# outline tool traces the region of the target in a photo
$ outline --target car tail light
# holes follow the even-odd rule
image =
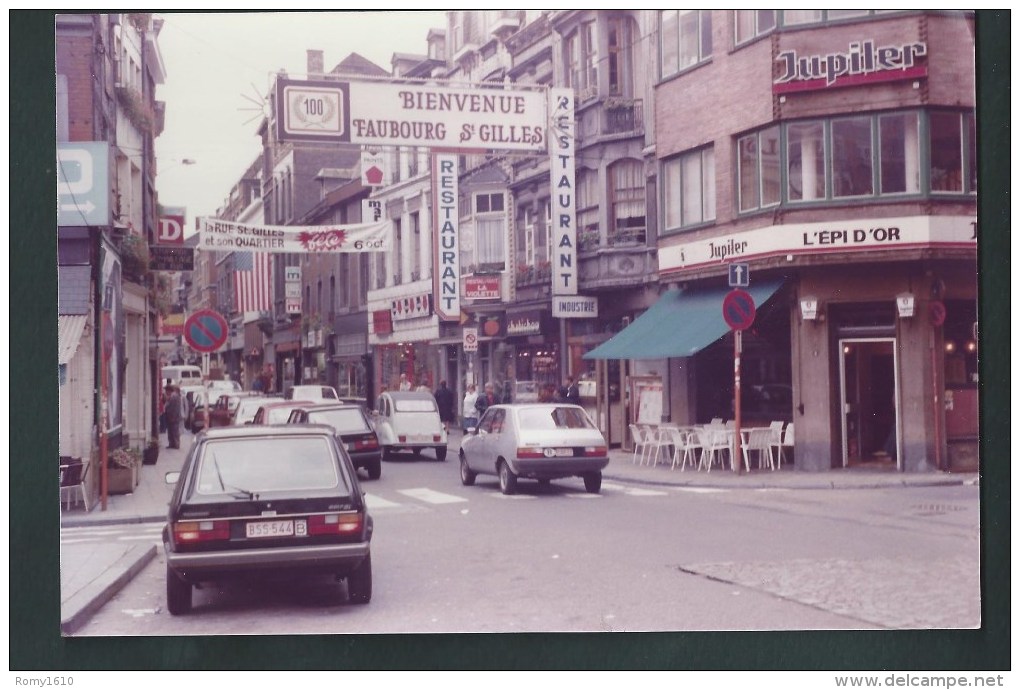
[[[174,523],[173,528],[174,542],[180,544],[185,544],[224,540],[230,540],[230,523],[226,521],[186,521]]]
[[[518,447],[517,452],[517,459],[537,459],[545,457],[543,449],[539,448],[525,447]]]
[[[369,437],[355,440],[354,445],[354,450],[366,450],[378,448],[379,446],[377,437]]]
[[[601,457],[607,454],[607,446],[597,446],[595,447],[585,447],[584,452],[585,457]]]
[[[401,443],[406,443],[407,439],[407,435],[399,435],[397,440]]]
[[[362,531],[363,523],[363,515],[359,513],[330,513],[309,516],[308,521],[309,535],[338,535],[357,534]]]
[[[437,443],[441,441],[441,435],[434,435],[433,438],[434,442],[438,442]]]

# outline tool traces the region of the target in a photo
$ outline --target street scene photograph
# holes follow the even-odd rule
[[[981,633],[990,612],[983,558],[1008,562],[1009,542],[988,538],[982,433],[985,330],[979,238],[1008,232],[1008,218],[980,215],[979,12],[938,10],[647,10],[54,13],[59,492],[59,634],[65,644],[105,638],[304,637],[406,635],[443,641],[448,635],[494,633],[447,665],[485,667],[484,649],[515,641],[524,667],[554,665],[527,634],[630,633],[702,634],[774,633],[775,656],[756,654],[748,666],[783,668],[789,632],[838,633],[870,647],[881,633]],[[681,647],[649,652],[667,668],[705,667]],[[202,651],[186,645],[159,663],[184,670]],[[627,666],[611,654],[590,665]],[[838,664],[869,663],[846,650]]]

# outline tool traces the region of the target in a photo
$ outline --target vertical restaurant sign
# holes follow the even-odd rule
[[[552,216],[553,263],[552,268],[552,295],[576,295],[578,291],[576,235],[575,144],[574,95],[571,88],[552,88],[549,93],[551,118],[550,157],[551,197],[553,205]]]
[[[444,153],[433,156],[433,172],[435,200],[432,206],[435,210],[434,231],[435,261],[434,281],[435,309],[441,321],[460,321],[460,315],[459,212],[457,155]]]

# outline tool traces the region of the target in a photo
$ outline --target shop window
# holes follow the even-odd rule
[[[781,187],[779,126],[775,126],[738,139],[738,157],[737,161],[739,182],[738,191],[740,212],[744,212],[775,205],[780,202],[780,191]]]
[[[934,112],[929,115],[931,166],[930,173],[932,192],[953,193],[964,193],[963,161],[964,153],[963,115],[959,113],[943,112]]]
[[[702,224],[715,219],[715,171],[714,150],[711,146],[686,153],[666,161],[664,165],[664,175],[665,185],[664,194],[667,229],[678,229]]]
[[[874,189],[872,163],[872,150],[871,117],[856,117],[852,118],[833,120],[831,125],[833,146],[832,167],[833,197],[847,197],[872,195]]]
[[[666,78],[692,67],[708,59],[712,55],[711,12],[706,10],[664,10],[659,13],[660,25],[660,78]]]
[[[822,122],[792,124],[787,129],[787,154],[788,198],[792,201],[813,200],[825,197],[825,152]]]
[[[773,30],[776,25],[776,10],[734,10],[734,23],[735,33],[734,38],[735,46],[744,43]]]
[[[879,117],[880,158],[880,188],[882,194],[915,193],[920,191],[919,168],[919,138],[918,117],[916,113],[887,115]]]

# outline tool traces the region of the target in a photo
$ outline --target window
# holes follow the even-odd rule
[[[646,226],[645,195],[643,164],[636,160],[622,160],[611,165],[609,169],[612,216],[612,231],[609,237],[609,245],[644,243]]]
[[[787,156],[788,198],[792,201],[803,201],[825,198],[825,156],[822,122],[790,124],[787,129]]]
[[[879,116],[880,194],[917,193],[920,189],[919,160],[919,140],[918,117],[916,113],[906,113]]]
[[[709,58],[712,52],[711,21],[710,11],[694,10],[665,10],[660,12],[660,77],[665,78],[680,72]]]
[[[415,212],[410,215],[412,234],[412,269],[413,275],[420,279],[423,277],[421,273],[422,261],[421,262],[422,242],[420,224],[419,213]]]
[[[739,212],[746,212],[775,205],[780,202],[780,158],[779,127],[775,126],[738,139],[738,157],[737,162],[739,183],[738,190]]]
[[[929,127],[931,167],[930,171],[931,187],[932,192],[959,193],[964,192],[964,160],[964,118],[962,114],[949,112],[932,112],[929,117]],[[972,191],[976,191],[976,169],[974,165],[974,148],[973,125],[967,128],[969,141],[967,147],[969,157],[968,176],[971,181]]]
[[[475,256],[478,266],[491,270],[505,270],[504,236],[506,231],[505,198],[502,192],[495,193],[479,193],[474,195],[474,209],[476,237]]]
[[[821,22],[823,17],[822,10],[784,10],[784,25],[795,25],[808,23]]]
[[[341,278],[339,296],[339,304],[344,307],[350,306],[351,302],[350,295],[348,291],[348,278],[350,270],[350,265],[351,255],[346,253],[342,253],[339,260]]]
[[[903,10],[840,9],[842,10],[788,10],[782,11],[782,21],[784,26],[798,26],[807,24],[827,22],[840,22],[861,17],[873,17],[877,15],[892,12],[898,12]]]
[[[566,39],[565,47],[566,53],[565,57],[567,86],[573,87],[581,102],[597,96],[598,81],[597,56],[595,38],[596,34],[594,21],[581,26],[578,30]]]
[[[776,25],[776,10],[735,10],[735,33],[734,40],[737,45],[749,41],[774,29]]]
[[[402,284],[402,271],[403,267],[402,246],[402,225],[400,219],[393,219],[393,226],[394,231],[393,236],[394,247],[393,254],[393,263],[394,285],[398,285]]]
[[[610,95],[628,97],[632,95],[632,45],[633,41],[632,24],[626,17],[613,17],[608,20],[608,60],[607,64],[608,76],[608,87]]]
[[[330,280],[329,292],[330,298],[329,313],[329,317],[331,321],[335,318],[337,307],[337,300],[336,279],[335,275],[331,275]]]
[[[874,194],[872,158],[871,118],[867,116],[833,120],[831,125],[833,150],[832,161],[833,196],[839,197],[865,196]]]
[[[583,169],[578,169],[576,173],[576,187],[577,191],[575,205],[579,250],[584,251],[595,250],[600,244],[599,204],[603,195],[599,193],[599,176],[597,170]]]
[[[680,155],[664,163],[664,196],[666,225],[666,229],[676,229],[704,223],[715,219],[715,177],[714,148],[708,147]]]

